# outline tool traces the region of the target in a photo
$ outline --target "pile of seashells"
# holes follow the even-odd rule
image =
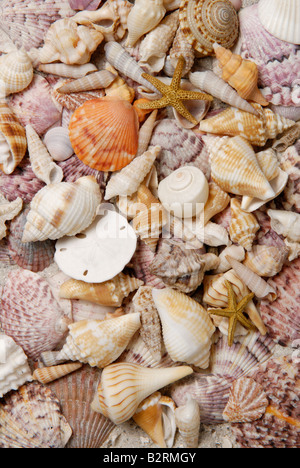
[[[237,447],[300,447],[299,415],[300,271],[300,91],[300,0],[264,0],[248,2],[225,0],[2,0],[0,10],[0,258],[3,275],[0,315],[0,448],[102,447],[116,426],[130,421],[141,428],[155,446],[198,448],[203,424],[228,424]],[[277,345],[285,352],[277,356]]]

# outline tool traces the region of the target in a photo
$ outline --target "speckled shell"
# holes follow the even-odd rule
[[[92,404],[92,409],[103,414],[117,424],[124,422],[131,418],[135,413],[140,403],[151,394],[163,387],[192,373],[193,371],[190,367],[186,366],[159,369],[147,368],[133,364],[127,363],[119,363],[108,366],[103,370],[98,388]]]
[[[0,102],[0,140],[1,144],[0,163],[0,169],[6,174],[11,174],[22,160],[26,154],[27,144],[25,130],[18,120],[14,113],[5,102]]]
[[[25,51],[19,50],[21,51],[13,51],[7,54],[0,57],[0,97],[4,98],[9,95],[21,91],[29,86],[33,78],[33,67],[30,59]]]
[[[140,327],[140,313],[134,313],[125,315],[115,319],[102,321],[98,320],[86,320],[77,322],[69,326],[69,333],[65,343],[57,358],[62,359],[75,361],[79,360],[80,362],[87,363],[93,367],[97,367],[102,368],[110,364],[117,359],[126,347],[134,334]]]
[[[251,252],[247,252],[243,263],[250,268],[257,274],[264,277],[271,277],[277,275],[281,271],[284,264],[287,258],[287,252],[282,249],[278,248],[274,246],[262,245],[254,245]]]
[[[198,52],[203,56],[214,54],[213,45],[216,41],[225,47],[230,48],[234,45],[238,37],[238,17],[236,11],[229,0],[182,0],[180,7],[180,26],[187,39]]]
[[[82,231],[90,225],[96,216],[96,211],[101,201],[101,195],[99,186],[95,178],[91,176],[80,177],[75,183],[63,182],[56,184],[50,184],[39,191],[31,202],[30,210],[27,216],[27,221],[24,230],[22,241],[25,242],[50,239],[57,239],[66,235],[74,235]],[[76,207],[76,217],[74,214],[74,207]]]
[[[54,393],[48,388],[37,382],[33,382],[22,386],[18,391],[9,394],[1,400],[0,409],[0,447],[5,448],[64,448],[72,434],[72,430],[66,419],[62,414],[59,402]]]
[[[153,289],[153,298],[161,319],[165,346],[169,354],[173,361],[185,362],[203,368],[207,368],[209,364],[210,354],[210,350],[212,342],[211,338],[215,330],[215,328],[205,309],[198,303],[186,295],[170,288],[160,289],[162,290]]]
[[[242,377],[236,380],[232,385],[228,402],[224,410],[223,415],[225,421],[230,421],[231,423],[242,422],[251,422],[261,418],[265,413],[268,404],[268,400],[262,386],[249,377]]]
[[[244,212],[241,208],[241,206],[239,202],[236,198],[232,198],[230,206],[231,206],[231,223],[229,229],[230,236],[232,241],[241,245],[248,251],[251,251],[253,242],[256,236],[257,231],[261,228],[256,218],[253,214]]]
[[[68,330],[67,325],[71,322],[54,297],[48,283],[36,273],[21,269],[16,269],[9,273],[5,284],[3,288],[2,301],[2,309],[0,315],[0,319],[1,327],[5,333],[13,338],[15,342],[21,346],[26,354],[29,358],[36,359],[44,351],[53,350],[66,335]],[[14,287],[18,283],[18,290]]]
[[[32,380],[31,371],[28,362],[27,357],[21,347],[16,344],[12,338],[0,332],[1,355],[0,366],[0,398],[11,390],[16,390],[25,383]]]
[[[128,16],[127,21],[128,35],[126,45],[131,47],[134,46],[138,39],[142,36],[156,27],[164,17],[166,10],[163,4],[163,0],[137,0]]]

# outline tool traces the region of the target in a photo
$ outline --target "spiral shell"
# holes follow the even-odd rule
[[[97,67],[91,63],[80,65],[69,65],[62,63],[51,63],[49,64],[39,64],[38,70],[48,74],[57,75],[60,77],[64,77],[69,78],[78,79],[87,75],[93,72],[97,72]]]
[[[23,205],[23,200],[19,197],[14,200],[15,201],[10,202],[5,199],[6,198],[1,195],[0,196],[0,240],[6,237],[7,232],[6,221],[7,221],[11,220],[17,216],[22,209]]]
[[[87,76],[81,77],[73,81],[69,82],[58,88],[56,90],[61,93],[73,93],[85,91],[89,91],[108,87],[115,79],[116,75],[107,70],[100,70],[93,73],[88,74]]]
[[[14,113],[6,103],[2,102],[0,105],[0,141],[1,145],[0,158],[0,169],[6,174],[11,174],[22,160],[25,155],[27,147],[26,133],[24,128],[19,122]]]
[[[256,218],[253,214],[244,212],[241,208],[241,206],[238,200],[232,197],[231,202],[231,223],[229,229],[230,236],[232,241],[244,247],[246,251],[251,251],[253,242],[255,238],[257,231],[261,228]]]
[[[196,400],[195,400],[189,396],[185,405],[179,406],[175,411],[175,417],[176,425],[183,440],[186,448],[198,448],[200,428],[200,409],[199,405]]]
[[[251,252],[247,252],[243,263],[247,266],[253,271],[257,274],[263,277],[271,277],[277,275],[281,271],[284,264],[287,258],[287,250],[273,246],[263,245],[254,245]]]
[[[284,41],[295,44],[300,44],[300,31],[298,19],[300,14],[299,7],[299,2],[296,0],[261,0],[258,7],[258,16],[264,28],[272,35]]]
[[[131,11],[128,16],[127,21],[128,35],[126,45],[130,47],[133,47],[139,38],[156,27],[164,17],[166,10],[163,4],[163,0],[136,0],[136,1]]]
[[[69,363],[65,364],[59,365],[54,366],[38,368],[34,371],[32,375],[33,379],[38,381],[44,385],[54,381],[63,377],[77,370],[82,367],[82,363]]]
[[[233,6],[229,0],[182,0],[180,7],[180,26],[186,37],[195,50],[199,52],[202,56],[210,55],[214,55],[213,44],[216,42],[229,49],[234,45],[238,37],[238,18],[237,13]]]
[[[25,51],[19,50],[21,51],[13,51],[6,55],[2,55],[0,58],[0,97],[3,98],[13,93],[16,93],[21,91],[29,86],[33,78],[33,67],[30,59]]]

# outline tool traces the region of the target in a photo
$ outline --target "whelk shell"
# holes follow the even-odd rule
[[[19,50],[21,51],[13,51],[6,55],[2,55],[0,58],[0,97],[3,98],[13,93],[17,93],[23,90],[29,86],[33,78],[33,67],[30,59],[25,51]]]
[[[22,160],[25,155],[27,147],[26,133],[25,130],[18,120],[14,113],[5,102],[1,102],[0,105],[0,169],[6,174],[11,174]]]
[[[175,411],[175,417],[176,425],[183,440],[186,448],[198,448],[199,441],[200,425],[200,407],[196,400],[188,396],[185,405],[179,406]]]
[[[163,2],[163,0],[136,0],[133,7],[128,16],[127,20],[127,24],[128,34],[126,42],[126,46],[133,47],[139,38],[156,27],[160,22],[163,18],[166,12]]]
[[[193,371],[190,367],[186,366],[166,368],[161,369],[147,368],[133,364],[127,363],[119,363],[108,366],[103,370],[97,392],[92,404],[92,410],[99,412],[110,419],[116,424],[120,424],[131,418],[135,413],[140,403],[151,394],[163,387],[192,373]]]
[[[251,251],[253,242],[256,236],[257,231],[261,228],[255,216],[251,213],[247,213],[242,210],[239,202],[236,198],[232,198],[230,206],[231,208],[231,221],[230,225],[229,230],[230,237],[233,242],[237,243],[243,247],[248,251]]]

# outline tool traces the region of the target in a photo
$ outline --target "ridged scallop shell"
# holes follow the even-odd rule
[[[91,366],[102,368],[110,364],[118,358],[124,350],[135,333],[140,327],[140,313],[133,314],[128,314],[112,320],[85,320],[74,323],[69,326],[69,333],[67,337],[66,342],[57,357],[58,359],[62,359],[75,361],[79,360],[80,362],[87,363]]]
[[[299,3],[295,0],[289,0],[285,1],[279,0],[272,1],[268,0],[262,0],[258,7],[258,16],[264,28],[272,35],[284,41],[295,44],[300,44],[300,31],[297,19],[300,13],[299,8]],[[278,13],[281,9],[281,14]]]
[[[0,162],[0,169],[6,174],[11,174],[22,160],[25,155],[27,147],[27,143],[25,130],[18,120],[14,113],[6,103],[2,102],[0,105],[0,141],[1,145]]]
[[[261,228],[256,218],[253,214],[244,212],[241,208],[239,201],[235,198],[231,198],[231,223],[229,228],[229,232],[231,240],[236,243],[243,246],[247,251],[251,251],[253,242],[256,236],[257,231]]]
[[[10,94],[19,92],[23,90],[29,86],[33,78],[33,67],[31,61],[26,52],[21,50],[22,51],[13,51],[6,55],[2,55],[0,58],[0,97],[4,98]]]
[[[32,376],[27,357],[21,347],[16,344],[12,338],[0,332],[0,343],[1,347],[0,364],[0,399],[4,395],[12,390],[16,390],[25,383],[32,380]]]
[[[104,305],[119,307],[121,306],[124,299],[126,297],[132,292],[139,288],[144,283],[136,278],[121,273],[111,280],[101,283],[86,283],[82,281],[70,279],[63,284],[60,289],[60,297],[71,299],[82,299]]]
[[[98,388],[92,404],[92,409],[103,414],[116,424],[120,424],[131,418],[135,413],[140,403],[151,394],[163,387],[192,373],[192,369],[187,366],[175,367],[159,369],[147,368],[133,364],[125,363],[119,363],[108,366],[103,370]]]
[[[81,77],[76,80],[67,83],[57,88],[57,91],[61,93],[72,93],[77,92],[88,91],[107,87],[115,80],[116,76],[112,73],[107,70],[100,70],[83,77]]]
[[[159,290],[153,289],[153,298],[159,314],[162,324],[164,342],[167,350],[173,361],[185,362],[205,369],[209,366],[210,350],[212,342],[211,338],[215,330],[215,328],[205,309],[198,303],[186,295],[178,291],[168,288]]]
[[[217,214],[223,211],[227,207],[230,202],[230,196],[220,188],[217,184],[213,182],[209,182],[209,195],[204,207],[204,225],[206,225],[210,219],[214,217]]]
[[[209,148],[211,162],[212,178],[224,191],[238,195],[247,195],[253,197],[257,197],[262,200],[266,200],[275,194],[263,172],[260,167],[253,149],[250,143],[241,136],[231,137],[204,137],[205,143]]]
[[[13,338],[15,342],[21,346],[26,354],[29,358],[36,359],[44,351],[53,350],[65,336],[67,332],[67,326],[70,321],[54,297],[48,283],[36,273],[21,269],[10,271],[3,289],[2,300],[2,308],[0,316],[1,327],[5,333]],[[14,287],[18,283],[18,290]]]
[[[108,178],[108,174],[104,172],[93,169],[86,165],[78,159],[76,154],[67,160],[58,163],[63,170],[64,174],[64,181],[66,182],[75,183],[79,178],[87,176],[91,176],[95,177],[100,189],[101,194],[103,194],[105,190],[106,182]]]
[[[213,45],[216,42],[227,48],[232,48],[238,37],[238,17],[236,11],[229,0],[183,0],[180,5],[180,26],[187,39],[198,52],[203,56],[214,54]]]
[[[102,372],[97,368],[93,368],[86,364],[82,368],[49,384],[49,388],[54,392],[59,401],[64,415],[67,419],[72,429],[72,435],[67,444],[67,448],[100,448],[114,428],[114,424],[102,415],[93,411],[90,406],[93,398]]]
[[[279,248],[274,246],[262,245],[254,245],[251,251],[246,253],[245,259],[243,263],[257,274],[263,277],[272,277],[278,274],[282,269],[284,264],[287,259],[287,252]]]
[[[219,64],[222,71],[222,78],[231,86],[236,89],[239,95],[244,99],[256,102],[264,106],[268,106],[268,101],[265,100],[257,85],[258,79],[258,69],[255,63],[251,61],[242,59],[242,57],[237,54],[232,53],[231,51],[217,44],[214,44],[214,50]]]
[[[69,18],[65,18],[54,22],[50,27],[44,39],[44,44],[42,48],[38,49],[33,49],[29,52],[29,56],[32,58],[33,62],[48,63],[59,61],[69,65],[80,64],[85,64],[89,62],[92,54],[97,48],[103,39],[102,33],[85,26],[78,26],[75,21]]]
[[[61,85],[70,83],[70,80],[66,80],[62,82],[55,85],[52,89],[52,95],[53,99],[57,102],[57,105],[62,106],[64,112],[68,111],[72,114],[77,108],[83,105],[86,101],[96,99],[102,98],[106,95],[104,89],[100,89],[91,91],[87,91],[68,93],[61,93],[56,89]],[[66,123],[64,128],[68,128],[72,115],[69,115]],[[61,123],[63,123],[63,119],[64,115],[62,113]]]
[[[244,111],[230,107],[217,115],[208,119],[202,120],[200,123],[200,130],[204,132],[232,136],[239,136],[244,138],[254,145],[259,146],[264,146],[268,139],[274,138],[281,133],[295,124],[295,122],[284,118],[275,113],[268,108],[263,108],[258,104],[252,104],[259,113],[258,117]]]
[[[70,140],[76,154],[82,162],[97,170],[112,171],[116,171],[121,169],[130,163],[135,156],[138,148],[138,121],[136,113],[130,103],[107,97],[106,98],[88,101],[82,106],[77,109],[72,116],[69,128]]]
[[[74,154],[74,151],[69,138],[69,133],[67,129],[62,127],[55,127],[47,131],[47,132],[44,136],[43,141],[47,149],[53,160],[58,161],[64,161],[69,158]]]
[[[69,0],[69,3],[72,9],[77,10],[96,10],[99,6],[102,0]]]
[[[48,388],[37,382],[33,382],[22,386],[18,391],[10,393],[1,401],[0,408],[0,446],[3,448],[64,448],[72,434],[72,430],[66,419],[62,414],[59,402],[54,393]]]
[[[45,187],[38,192],[32,201],[30,206],[30,210],[27,216],[27,221],[24,230],[22,241],[27,242],[39,240],[40,241],[48,239],[57,239],[66,235],[74,235],[82,231],[90,225],[96,216],[96,211],[101,201],[100,189],[95,178],[91,176],[79,178],[75,183],[62,182],[58,184],[52,184]],[[74,207],[76,207],[76,217],[74,214]]]
[[[199,405],[195,400],[188,396],[186,404],[178,407],[175,411],[175,417],[176,425],[183,440],[185,448],[198,448],[199,441],[200,427],[200,409]]]
[[[241,422],[250,422],[258,420],[264,415],[268,405],[268,400],[262,386],[249,377],[242,377],[236,380],[232,385],[228,402],[224,410],[223,415],[224,419],[232,423]]]
[[[236,338],[233,347],[228,346],[227,337],[218,337],[212,347],[210,371],[209,376],[202,373],[196,373],[180,382],[173,385],[170,390],[170,395],[178,406],[184,405],[188,396],[195,399],[200,406],[201,420],[202,424],[209,424],[224,423],[223,412],[229,398],[231,384],[239,378],[247,375],[260,364],[269,359],[274,348],[275,344],[268,336],[263,337],[258,332],[251,332],[245,336]]]
[[[23,205],[23,203],[22,199],[18,197],[13,201],[10,202],[5,199],[6,198],[1,195],[0,196],[0,239],[3,239],[7,234],[7,227],[5,223],[10,220],[11,220],[17,216],[22,209]]]
[[[133,161],[116,174],[113,174],[106,186],[105,200],[108,200],[116,196],[129,196],[136,192],[143,181],[151,169],[160,151],[160,146],[154,146],[156,147],[151,147],[141,155],[136,157]]]
[[[55,366],[38,368],[34,371],[32,375],[33,379],[38,381],[44,385],[54,381],[61,378],[82,367],[82,363],[69,363]]]
[[[137,0],[128,16],[127,21],[128,35],[126,45],[131,47],[135,45],[139,38],[156,27],[160,22],[163,18],[166,12],[163,4],[163,0]]]
[[[234,435],[240,448],[294,448],[299,447],[299,414],[298,410],[299,390],[299,361],[290,356],[282,356],[284,357],[273,358],[262,364],[251,372],[250,376],[256,383],[261,385],[267,397],[269,404],[263,417],[253,422],[235,424],[231,426]]]

